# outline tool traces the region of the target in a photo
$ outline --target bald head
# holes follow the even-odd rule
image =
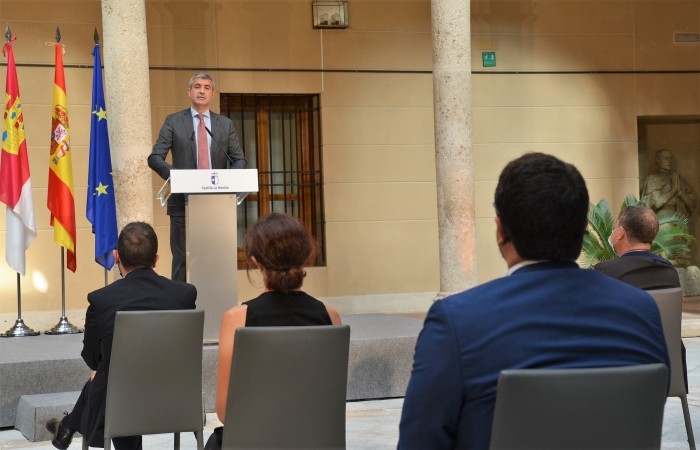
[[[627,239],[630,244],[646,244],[651,245],[659,230],[659,225],[657,217],[651,209],[645,206],[629,206],[619,218],[619,226],[624,228]]]

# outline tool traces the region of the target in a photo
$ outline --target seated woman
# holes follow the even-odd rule
[[[310,263],[315,258],[315,242],[301,223],[296,219],[288,215],[277,213],[272,213],[260,219],[246,235],[244,242],[244,247],[249,270],[251,265],[261,271],[265,290],[260,296],[230,309],[224,314],[220,331],[216,399],[216,411],[220,421],[224,424],[231,363],[234,349],[234,336],[236,328],[255,326],[288,326],[339,325],[341,321],[338,312],[300,290],[305,274],[304,265]]]

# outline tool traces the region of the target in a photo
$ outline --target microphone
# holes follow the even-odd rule
[[[218,141],[213,135],[210,129],[205,125],[205,129],[211,138],[213,142],[215,142],[217,146],[219,151],[223,153],[225,155],[229,162],[231,167],[234,167],[234,162],[230,155],[225,151],[224,150]]]
[[[194,141],[195,136],[195,132],[194,129],[190,138],[191,141]]]

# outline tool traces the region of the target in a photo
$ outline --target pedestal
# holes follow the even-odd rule
[[[223,312],[237,305],[238,300],[237,287],[237,237],[236,194],[226,194],[194,195],[190,194],[187,209],[187,254],[188,281],[197,287],[197,308],[205,310],[204,343],[217,343]]]

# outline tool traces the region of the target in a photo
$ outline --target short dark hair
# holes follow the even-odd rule
[[[659,223],[656,214],[649,207],[638,205],[634,205],[628,207],[618,219],[619,224],[625,231],[629,241],[633,243],[638,243],[651,244],[659,231]]]
[[[495,194],[496,213],[500,219],[506,239],[511,240],[520,257],[530,260],[574,260],[579,256],[587,223],[587,216],[589,205],[589,198],[585,182],[579,171],[572,165],[564,162],[553,156],[540,153],[528,153],[508,163],[500,175]]]
[[[188,89],[191,89],[194,83],[195,78],[196,79],[203,79],[208,80],[212,82],[212,89],[216,91],[216,86],[214,80],[208,73],[200,72],[191,76],[191,77],[188,84]]]
[[[306,273],[303,267],[308,264],[314,259],[316,252],[315,242],[306,229],[297,219],[286,214],[272,213],[261,218],[246,234],[244,242],[244,247],[249,269],[251,258],[254,257],[258,264],[265,270],[267,277],[267,288],[277,291],[287,292],[301,288]]]
[[[117,246],[117,250],[119,255],[119,259],[124,267],[129,270],[137,268],[153,268],[158,250],[158,241],[157,236],[153,228],[148,223],[142,222],[131,222],[122,229],[119,235]]]

